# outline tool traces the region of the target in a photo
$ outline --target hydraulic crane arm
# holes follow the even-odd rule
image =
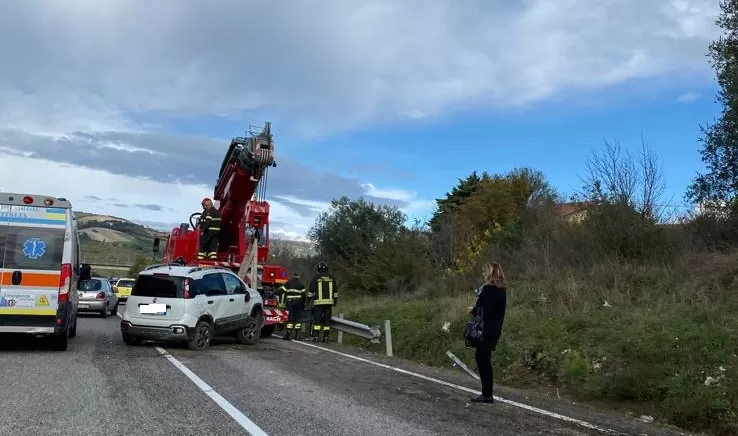
[[[220,202],[218,206],[221,216],[220,247],[234,246],[239,237],[239,226],[246,210],[249,201],[254,197],[262,199],[265,188],[264,184],[259,190],[259,182],[265,177],[268,168],[276,165],[274,157],[274,144],[270,122],[266,122],[262,131],[257,134],[252,133],[249,137],[237,137],[232,139],[229,149],[224,158],[214,192],[214,200]]]

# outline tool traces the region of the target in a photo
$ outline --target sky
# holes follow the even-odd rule
[[[0,191],[69,197],[76,210],[115,215],[165,229],[188,219],[204,196],[212,196],[217,173],[231,138],[271,120],[278,167],[270,169],[266,188],[271,207],[272,235],[301,239],[330,200],[344,195],[399,207],[412,219],[426,219],[453,184],[475,170],[502,173],[524,166],[540,169],[557,189],[568,194],[579,188],[587,155],[608,140],[637,151],[643,138],[661,158],[668,188],[663,203],[684,207],[683,190],[702,167],[699,154],[699,125],[712,122],[719,113],[714,76],[706,57],[708,45],[717,35],[718,0],[352,0],[197,1],[193,0],[64,0],[5,0],[0,3],[0,52],[4,56],[0,77]]]

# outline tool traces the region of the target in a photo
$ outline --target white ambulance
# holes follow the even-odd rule
[[[53,350],[64,351],[68,346],[68,338],[76,336],[77,322],[77,279],[79,271],[79,240],[71,203],[63,198],[56,198],[49,196],[0,192],[0,334],[50,336]]]

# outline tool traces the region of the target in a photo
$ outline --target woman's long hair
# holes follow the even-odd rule
[[[483,269],[483,273],[486,283],[503,289],[507,289],[507,282],[503,271],[499,263],[495,262],[491,262],[484,265]]]

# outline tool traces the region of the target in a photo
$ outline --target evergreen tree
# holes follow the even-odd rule
[[[452,188],[451,192],[447,193],[445,198],[440,199],[436,199],[437,210],[433,214],[428,223],[432,231],[438,231],[444,217],[449,215],[453,211],[458,209],[463,203],[467,199],[477,190],[483,180],[488,180],[489,176],[485,171],[480,178],[475,170],[473,173],[464,179],[458,179],[458,184]]]
[[[723,35],[709,45],[710,62],[716,73],[716,77],[719,88],[717,100],[722,106],[721,116],[714,124],[701,128],[703,146],[701,151],[702,159],[707,168],[707,172],[697,176],[687,191],[687,199],[699,203],[707,201],[732,203],[738,191],[738,0],[720,0],[721,13],[715,23],[723,30]]]

